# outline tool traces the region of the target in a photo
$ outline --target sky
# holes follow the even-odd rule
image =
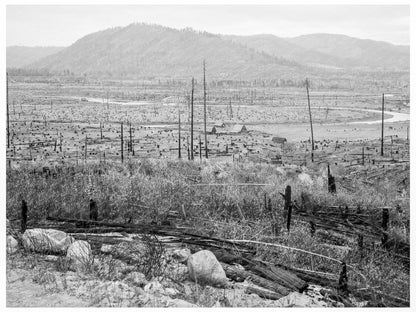
[[[87,34],[112,27],[123,26],[136,22],[152,23],[180,29],[188,27],[213,33],[222,34],[250,35],[257,34],[273,34],[280,37],[290,37],[313,33],[336,33],[366,39],[370,39],[408,45],[410,41],[410,32],[409,28],[410,12],[409,6],[405,5],[222,5],[170,5],[140,5],[136,6],[128,5],[8,5],[6,9],[6,45],[45,46],[68,46]]]

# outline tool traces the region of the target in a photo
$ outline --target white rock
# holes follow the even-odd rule
[[[175,307],[182,308],[195,307],[199,307],[196,305],[181,299],[170,299],[170,298],[166,300],[165,307]]]
[[[76,240],[62,231],[51,229],[28,229],[22,236],[22,240],[23,246],[27,249],[34,251],[41,252],[66,252],[67,248]]]
[[[80,240],[77,240],[69,246],[66,257],[71,261],[75,270],[81,270],[86,268],[91,265],[92,265],[93,261],[93,257],[90,244],[88,242]]]
[[[106,253],[111,253],[113,249],[113,247],[114,246],[110,245],[103,244],[100,249],[101,252]]]
[[[133,272],[128,273],[124,280],[131,283],[132,284],[139,287],[142,287],[148,283],[148,282],[146,279],[144,274],[140,272],[133,271]]]
[[[279,300],[275,301],[275,306],[286,307],[325,307],[326,305],[324,302],[316,300],[306,295],[302,294],[298,292],[293,292],[288,295],[279,299]]]
[[[188,265],[189,275],[192,280],[200,284],[210,284],[214,286],[225,286],[228,282],[226,275],[221,265],[218,261],[215,256],[211,251],[207,250],[203,250],[191,255],[188,259]]]
[[[179,262],[179,263],[183,263],[187,261],[187,260],[191,254],[191,251],[187,248],[183,248],[185,249],[177,249],[173,250],[172,254],[172,258],[173,258]]]
[[[45,257],[45,261],[53,262],[57,262],[59,260],[59,256],[51,255],[46,255]]]
[[[16,252],[18,250],[19,246],[18,242],[13,236],[9,235],[7,237],[6,249],[7,253],[12,254]]]

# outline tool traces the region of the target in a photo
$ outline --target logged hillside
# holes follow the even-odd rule
[[[247,80],[252,79],[287,79],[302,80],[306,77],[328,77],[333,74],[339,75],[339,68],[348,71],[359,69],[370,71],[409,71],[409,46],[396,46],[388,43],[354,38],[342,35],[320,34],[305,35],[293,38],[282,38],[272,35],[258,35],[248,36],[218,35],[186,29],[180,30],[156,25],[140,24],[132,24],[125,27],[117,27],[90,34],[80,39],[70,46],[51,55],[32,62],[27,68],[37,70],[41,69],[54,73],[70,72],[76,75],[83,75],[99,77],[166,77],[181,78],[195,76],[200,79],[202,60],[206,60],[209,76],[213,79]]]
[[[243,45],[260,52],[264,52],[270,55],[283,58],[307,65],[329,67],[340,67],[343,59],[334,56],[310,49],[306,49],[283,38],[272,35],[265,34],[263,35],[241,36],[224,36],[233,42]]]
[[[42,58],[56,53],[64,49],[64,47],[35,47],[15,46],[11,46],[6,48],[6,64],[7,68],[20,68],[27,65],[37,61]]]
[[[290,38],[282,38],[272,35],[232,36],[226,36],[234,42],[242,44],[257,51],[262,52],[278,57],[282,57],[303,64],[322,67],[333,67],[346,69],[361,68],[372,70],[384,69],[391,70],[408,70],[410,65],[410,50],[408,46],[396,46],[388,43],[354,38],[343,35],[327,34],[313,34]]]
[[[305,70],[302,65],[264,53],[258,52],[241,45],[232,42],[218,35],[196,32],[192,30],[177,30],[159,26],[140,24],[132,24],[126,27],[109,29],[85,36],[66,49],[32,64],[30,67],[39,68],[45,68],[53,72],[61,72],[66,69],[78,74],[114,76],[134,76],[183,77],[197,75],[202,72],[202,62],[205,57],[211,77],[230,79],[271,77],[279,78],[283,75],[290,77],[303,74]]]
[[[388,69],[409,70],[410,66],[410,46],[398,46],[385,42],[353,38],[344,35],[322,34],[311,34],[287,39],[288,42],[295,44],[307,50],[311,50],[329,55],[336,58],[340,59],[339,67],[349,68],[354,67],[359,67],[371,69]]]

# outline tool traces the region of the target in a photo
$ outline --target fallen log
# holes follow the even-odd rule
[[[235,266],[233,266],[220,262],[225,272],[227,277],[233,280],[238,281],[249,279],[252,283],[264,288],[270,290],[274,292],[281,297],[288,295],[291,291],[289,289],[283,286],[269,280],[253,273],[243,269],[239,269]]]
[[[302,292],[307,288],[308,284],[294,274],[287,271],[281,268],[278,268],[272,265],[268,265],[267,267],[263,265],[257,265],[251,268],[251,270],[257,273],[261,276],[270,279],[279,284],[283,286],[292,290]]]
[[[247,286],[246,288],[246,292],[251,294],[255,294],[262,298],[272,300],[277,300],[283,297],[283,296],[274,292],[266,290],[251,286]]]

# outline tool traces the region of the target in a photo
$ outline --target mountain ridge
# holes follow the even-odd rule
[[[289,38],[284,38],[269,34],[243,36],[214,34],[203,31],[196,31],[190,28],[178,29],[152,24],[134,23],[124,27],[114,27],[89,34],[79,39],[70,46],[25,65],[28,68],[40,68],[56,72],[67,70],[78,74],[114,76],[191,76],[200,71],[201,63],[204,58],[210,66],[210,73],[215,77],[227,79],[271,77],[275,76],[298,77],[315,73],[323,68],[332,69],[395,70],[409,70],[410,47],[379,41],[351,37],[344,35],[317,33]]]

